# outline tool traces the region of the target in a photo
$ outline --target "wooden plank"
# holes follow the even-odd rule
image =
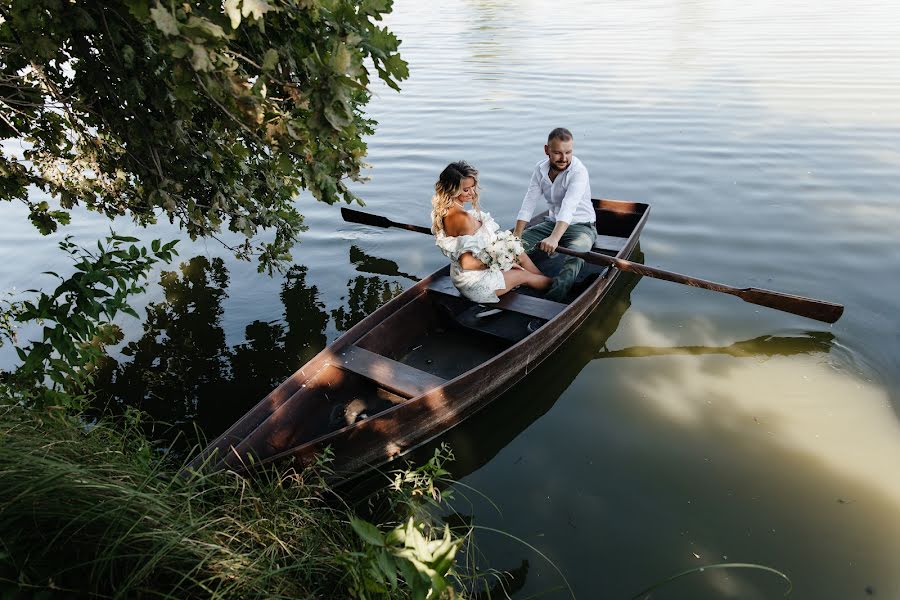
[[[434,375],[372,352],[360,347],[351,345],[342,350],[338,355],[335,365],[363,376],[378,383],[386,389],[405,397],[410,398],[420,395],[443,384],[446,380]]]
[[[484,305],[490,308],[498,308],[543,319],[550,320],[566,308],[566,304],[518,293],[513,290],[499,297],[501,302]],[[449,276],[440,276],[431,281],[428,286],[429,290],[442,294],[459,297],[461,296],[453,284]]]
[[[614,251],[617,253],[623,249],[628,241],[627,237],[608,236],[604,235],[598,235],[594,244],[593,249],[602,251],[605,250],[610,251]]]
[[[500,302],[496,304],[497,307],[506,310],[517,312],[531,316],[549,320],[567,308],[566,304],[518,293],[513,290],[500,297]]]
[[[506,342],[516,343],[528,336],[533,331],[528,329],[528,324],[534,321],[526,316],[510,311],[485,318],[478,318],[476,315],[485,309],[476,305],[454,316],[455,323],[466,330],[500,339]]]

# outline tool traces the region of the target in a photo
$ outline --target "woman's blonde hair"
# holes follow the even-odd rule
[[[472,204],[474,208],[479,209],[478,200],[478,171],[473,167],[464,161],[459,161],[449,164],[440,174],[438,180],[435,184],[435,192],[432,199],[432,233],[443,232],[443,220],[461,190],[463,180],[472,177],[475,181]]]

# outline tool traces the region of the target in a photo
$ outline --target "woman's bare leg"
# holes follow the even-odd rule
[[[552,283],[552,279],[541,274],[537,274],[524,269],[512,269],[503,273],[505,289],[495,291],[498,296],[502,295],[516,287],[521,285],[525,285],[540,290],[549,288]]]
[[[520,265],[528,271],[535,274],[540,275],[544,275],[536,266],[527,254],[523,252],[517,257]]]

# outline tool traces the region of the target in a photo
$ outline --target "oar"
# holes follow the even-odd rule
[[[739,288],[660,269],[594,252],[584,252],[558,247],[556,252],[577,257],[595,264],[614,267],[622,271],[630,272],[649,277],[737,296],[746,302],[759,305],[829,323],[833,323],[839,319],[845,309],[842,305],[820,300],[753,287]],[[345,221],[382,227],[394,227],[422,233],[431,234],[430,228],[396,222],[384,217],[342,207],[341,212]]]
[[[401,223],[393,221],[385,217],[364,212],[344,207],[341,207],[342,216],[345,221],[385,228],[393,227],[431,235],[432,233],[430,229],[425,227]]]

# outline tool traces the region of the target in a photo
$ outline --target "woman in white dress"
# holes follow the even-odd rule
[[[552,279],[543,275],[523,251],[517,258],[518,264],[505,271],[492,270],[485,264],[485,249],[497,236],[499,226],[489,214],[480,210],[478,199],[478,171],[464,161],[450,163],[441,173],[435,185],[435,193],[432,200],[432,231],[436,238],[436,244],[451,261],[451,280],[462,295],[471,300],[480,303],[494,303],[499,301],[498,297],[518,286],[523,285],[542,290],[551,286]],[[472,204],[468,210],[466,204]]]

